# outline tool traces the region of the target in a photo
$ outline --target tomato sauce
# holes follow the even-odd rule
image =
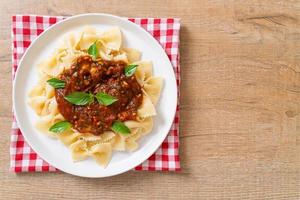
[[[63,71],[58,78],[65,81],[65,88],[55,89],[55,95],[58,105],[58,109],[65,119],[71,122],[74,129],[75,129],[82,133],[91,133],[97,136],[107,130],[111,130],[112,123],[116,120],[124,121],[129,120],[135,120],[137,117],[137,108],[141,105],[143,97],[141,88],[134,75],[129,77],[125,76],[124,70],[127,65],[125,62],[117,61],[93,60],[91,56],[85,55],[77,58],[70,68]],[[98,103],[96,99],[93,103],[82,106],[75,105],[68,102],[63,97],[77,91],[96,94],[99,92],[103,92],[116,98],[119,100],[108,106],[105,106]]]

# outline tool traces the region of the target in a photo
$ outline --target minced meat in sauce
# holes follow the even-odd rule
[[[134,75],[129,77],[125,76],[124,70],[127,65],[125,62],[117,61],[93,60],[91,56],[85,55],[77,58],[70,68],[65,70],[59,75],[59,79],[65,81],[65,88],[59,89],[55,89],[55,95],[57,102],[59,111],[67,121],[70,121],[75,129],[82,133],[91,133],[95,135],[101,134],[107,130],[111,130],[112,123],[116,120],[124,121],[127,120],[135,120],[137,116],[137,108],[141,105],[143,97],[141,88]],[[99,92],[103,92],[116,98],[119,100],[108,106],[104,106],[96,101],[92,103],[84,106],[79,106],[70,103],[63,97],[77,91],[96,94]]]

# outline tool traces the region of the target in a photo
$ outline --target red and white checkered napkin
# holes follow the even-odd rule
[[[64,19],[63,17],[37,16],[33,15],[18,15],[12,17],[12,26],[13,48],[12,61],[13,65],[12,72],[14,79],[15,72],[18,66],[20,60],[23,54],[33,40],[46,29],[52,25]],[[180,24],[179,19],[167,18],[130,18],[129,20],[137,24],[148,31],[161,45],[165,50],[173,66],[176,75],[178,87],[179,87],[180,79],[179,53],[178,49],[179,41],[179,34]],[[167,137],[157,151],[143,163],[135,168],[135,170],[151,170],[180,171],[179,150],[179,104],[173,124]],[[25,141],[14,117],[13,119],[10,151],[11,159],[11,171],[16,172],[41,171],[57,171],[57,169],[46,162],[35,153]]]

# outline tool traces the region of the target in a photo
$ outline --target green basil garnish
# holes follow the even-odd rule
[[[117,101],[118,101],[118,99],[112,96],[102,92],[100,92],[95,95],[95,96],[98,102],[103,105],[107,106],[112,104]]]
[[[88,52],[88,54],[92,55],[95,59],[98,55],[97,41],[96,41],[89,47]]]
[[[60,80],[56,78],[52,78],[48,80],[47,79],[47,83],[53,87],[57,89],[58,88],[64,88],[65,86],[65,82],[62,80]]]
[[[50,127],[49,131],[56,133],[60,133],[70,128],[71,128],[71,123],[67,121],[61,121],[56,123]]]
[[[114,132],[126,135],[131,133],[129,128],[123,123],[120,121],[115,121],[112,126],[111,128]]]
[[[91,103],[93,103],[94,99],[94,97],[92,93],[78,92],[74,92],[64,97],[67,101],[73,104],[78,105],[85,105]]]
[[[138,66],[139,65],[133,64],[131,64],[125,67],[125,76],[129,77],[133,75],[135,72]]]

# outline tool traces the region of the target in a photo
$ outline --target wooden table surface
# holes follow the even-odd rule
[[[300,19],[300,1],[243,0],[237,1],[205,0],[151,1],[111,0],[49,1],[19,1],[11,0],[9,1],[0,1],[0,64],[2,70],[0,74],[1,101],[0,114],[0,199],[166,199],[300,199]],[[18,175],[9,172],[9,135],[11,124],[11,40],[10,33],[11,15],[18,14],[73,15],[88,12],[101,12],[130,17],[178,17],[182,19],[181,40],[181,65],[182,71],[180,152],[182,169],[181,173],[151,172],[129,172],[115,177],[100,179],[81,178],[62,173],[23,173]]]

